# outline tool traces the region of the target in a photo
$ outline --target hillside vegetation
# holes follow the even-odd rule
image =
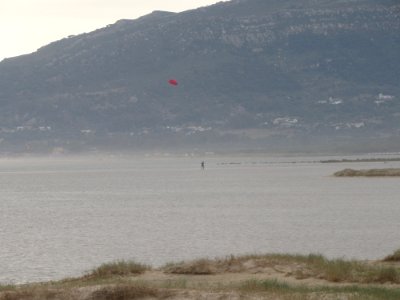
[[[79,151],[85,149],[145,149],[182,147],[211,149],[221,147],[292,151],[302,147],[310,149],[381,151],[398,150],[400,146],[400,4],[394,0],[313,1],[309,0],[233,0],[194,10],[178,13],[157,11],[135,20],[122,20],[92,32],[69,37],[42,47],[34,53],[0,61],[0,138],[3,151]],[[177,87],[167,84],[172,77],[180,83]]]

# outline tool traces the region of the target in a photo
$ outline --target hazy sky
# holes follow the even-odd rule
[[[91,31],[113,23],[120,19],[133,19],[156,10],[163,10],[177,12],[213,4],[220,1],[212,0],[0,0],[0,39],[1,43],[0,52],[0,60],[6,57],[10,57],[33,52],[38,48],[56,40],[72,35]]]

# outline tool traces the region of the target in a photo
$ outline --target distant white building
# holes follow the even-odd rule
[[[287,117],[282,117],[274,119],[272,123],[275,125],[282,127],[291,127],[295,126],[298,122],[298,120],[297,118]]]
[[[391,95],[386,95],[381,93],[378,95],[378,99],[381,100],[393,100],[395,97]]]

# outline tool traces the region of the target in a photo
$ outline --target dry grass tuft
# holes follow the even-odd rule
[[[400,281],[400,275],[397,269],[393,267],[381,267],[379,268],[375,268],[374,271],[373,271],[366,275],[366,279],[365,282],[370,283],[399,283]]]
[[[163,269],[165,273],[176,274],[199,275],[208,275],[215,274],[216,270],[214,261],[207,259],[200,259],[194,261],[188,262],[184,262],[173,264],[169,264],[163,268]]]
[[[64,292],[60,291],[43,288],[29,288],[25,289],[3,292],[0,296],[0,300],[46,300],[70,299]]]
[[[142,299],[150,297],[157,298],[157,299],[164,298],[168,296],[168,292],[161,292],[160,290],[143,285],[117,285],[112,287],[105,287],[95,291],[91,294],[90,299],[93,300],[123,300]]]
[[[310,267],[316,271],[320,273],[320,277],[329,281],[334,282],[345,282],[343,281],[353,282],[358,281],[357,275],[363,271],[363,265],[356,261],[350,261],[339,259],[329,260],[321,256],[321,260],[311,263]]]
[[[104,264],[93,270],[83,278],[90,279],[102,279],[115,276],[123,276],[138,275],[143,273],[147,270],[152,269],[149,266],[131,261],[118,261]]]
[[[400,249],[399,249],[397,250],[392,254],[387,256],[383,259],[383,261],[390,262],[400,262]]]

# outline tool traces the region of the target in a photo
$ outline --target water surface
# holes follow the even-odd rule
[[[149,157],[88,157],[61,159],[40,159],[28,158],[0,160],[0,283],[51,280],[78,275],[102,263],[119,259],[133,259],[156,266],[169,262],[205,257],[211,258],[233,254],[276,252],[304,253],[317,252],[332,257],[371,259],[381,258],[400,247],[400,178],[336,178],[331,176],[334,172],[347,167],[360,168],[400,167],[400,162],[352,163],[328,164],[316,163],[323,158],[275,157],[206,157],[206,169],[201,171],[200,162],[205,158]]]

